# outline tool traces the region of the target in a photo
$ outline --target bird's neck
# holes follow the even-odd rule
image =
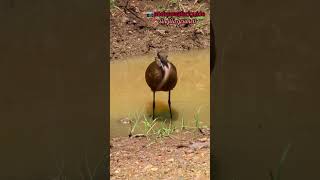
[[[171,66],[171,65],[168,61],[167,66],[162,66],[162,67],[164,71],[163,77],[160,84],[159,84],[157,89],[161,89],[163,86],[168,80],[170,72]]]

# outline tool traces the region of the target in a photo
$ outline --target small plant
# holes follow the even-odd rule
[[[137,124],[138,124],[139,121],[137,119],[131,120],[130,118],[130,126],[131,124],[130,128],[129,137],[131,137],[135,129]]]
[[[155,134],[158,136],[156,137],[160,137],[160,138],[169,136],[174,132],[175,128],[175,127],[172,126],[172,122],[170,121],[169,127],[166,127],[165,123],[166,121],[165,119],[165,121],[161,123],[161,127],[157,130]]]
[[[181,122],[181,130],[184,130],[186,127],[184,121],[184,117],[182,115]]]
[[[141,116],[139,112],[135,112],[132,118],[130,113],[129,112],[130,122],[130,129],[129,136],[130,138],[133,134],[140,120],[140,116]]]
[[[288,144],[281,157],[277,171],[275,175],[275,177],[272,172],[272,171],[269,172],[270,178],[272,180],[280,180],[280,176],[281,170],[287,155],[291,146],[292,145]]]
[[[157,118],[156,118],[152,121],[145,117],[147,116],[144,116],[144,117],[143,123],[144,125],[145,134],[147,137],[152,129],[153,131],[153,127],[157,124],[156,123]]]
[[[170,3],[175,4],[176,4],[178,0],[169,0]]]
[[[195,114],[194,113],[195,127],[198,129],[200,129],[200,122],[201,124],[199,116],[201,108],[200,106],[199,108]]]
[[[203,29],[205,25],[201,23],[197,23],[199,24],[196,24],[196,28],[199,29]]]
[[[161,137],[160,138],[169,136],[173,133],[174,133],[176,129],[177,128],[172,125],[172,121],[170,120],[169,126],[167,122],[166,124],[167,119],[166,118],[163,122],[160,118],[156,118],[153,120],[149,117],[145,115],[141,112],[135,112],[132,117],[129,113],[130,121],[129,137],[139,137],[144,136],[148,138],[151,136]],[[203,127],[201,125],[202,123],[199,116],[201,108],[200,106],[196,112],[195,112],[194,116],[194,120],[195,126],[190,127],[185,124],[185,119],[182,115],[181,122],[181,127],[178,128],[182,130],[191,129],[195,129],[202,133],[202,129]],[[134,134],[137,130],[135,129],[139,128],[138,132],[142,131],[144,133],[142,134]]]
[[[115,4],[115,0],[110,0],[110,9],[114,8]]]
[[[161,5],[157,5],[157,9],[160,11],[164,11],[166,8],[165,7]]]
[[[197,16],[193,18],[196,18],[194,19],[200,20],[204,20],[206,18],[203,16]]]

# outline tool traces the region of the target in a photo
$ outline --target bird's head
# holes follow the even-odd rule
[[[168,58],[167,60],[168,57],[167,52],[163,51],[165,50],[161,50],[157,52],[157,55],[160,60],[160,61],[163,65],[168,67]]]

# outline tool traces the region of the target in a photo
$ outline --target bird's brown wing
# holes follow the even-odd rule
[[[162,73],[161,69],[156,62],[155,60],[154,62],[149,65],[146,71],[145,76],[146,81],[149,87],[154,91],[158,90],[156,89],[158,85],[161,81],[163,77],[163,71]]]
[[[173,89],[176,86],[177,82],[177,71],[175,66],[170,62],[171,70],[170,68],[169,74],[170,72],[168,80],[166,84],[163,88],[164,91],[168,91]]]

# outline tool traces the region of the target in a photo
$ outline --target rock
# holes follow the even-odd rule
[[[140,13],[140,9],[137,7],[135,7],[135,12]]]
[[[184,49],[190,50],[190,46],[188,45],[183,44],[180,46]]]
[[[163,35],[167,32],[164,30],[163,30],[157,29],[159,30],[155,30],[162,35]]]
[[[130,124],[130,119],[127,117],[123,118],[119,120],[122,124]]]
[[[193,153],[195,151],[193,149],[189,149],[185,151],[187,154]]]
[[[203,138],[199,139],[199,141],[204,142],[208,141],[208,138]]]
[[[129,18],[128,18],[124,16],[121,21],[123,22],[121,23],[128,23],[129,22]]]
[[[194,32],[194,34],[202,34],[203,36],[204,32],[202,30],[198,29],[197,28]]]
[[[157,171],[159,169],[156,167],[150,169],[153,171]]]
[[[205,180],[209,179],[209,178],[201,174],[200,175],[201,171],[195,178],[195,180]]]
[[[209,142],[196,142],[191,145],[189,147],[193,149],[197,149],[198,151],[198,149],[207,148],[209,147]]]
[[[144,168],[144,171],[153,167],[154,166],[150,164],[148,165]]]
[[[159,22],[155,20],[155,21],[150,22],[152,28],[157,28],[159,26]]]

